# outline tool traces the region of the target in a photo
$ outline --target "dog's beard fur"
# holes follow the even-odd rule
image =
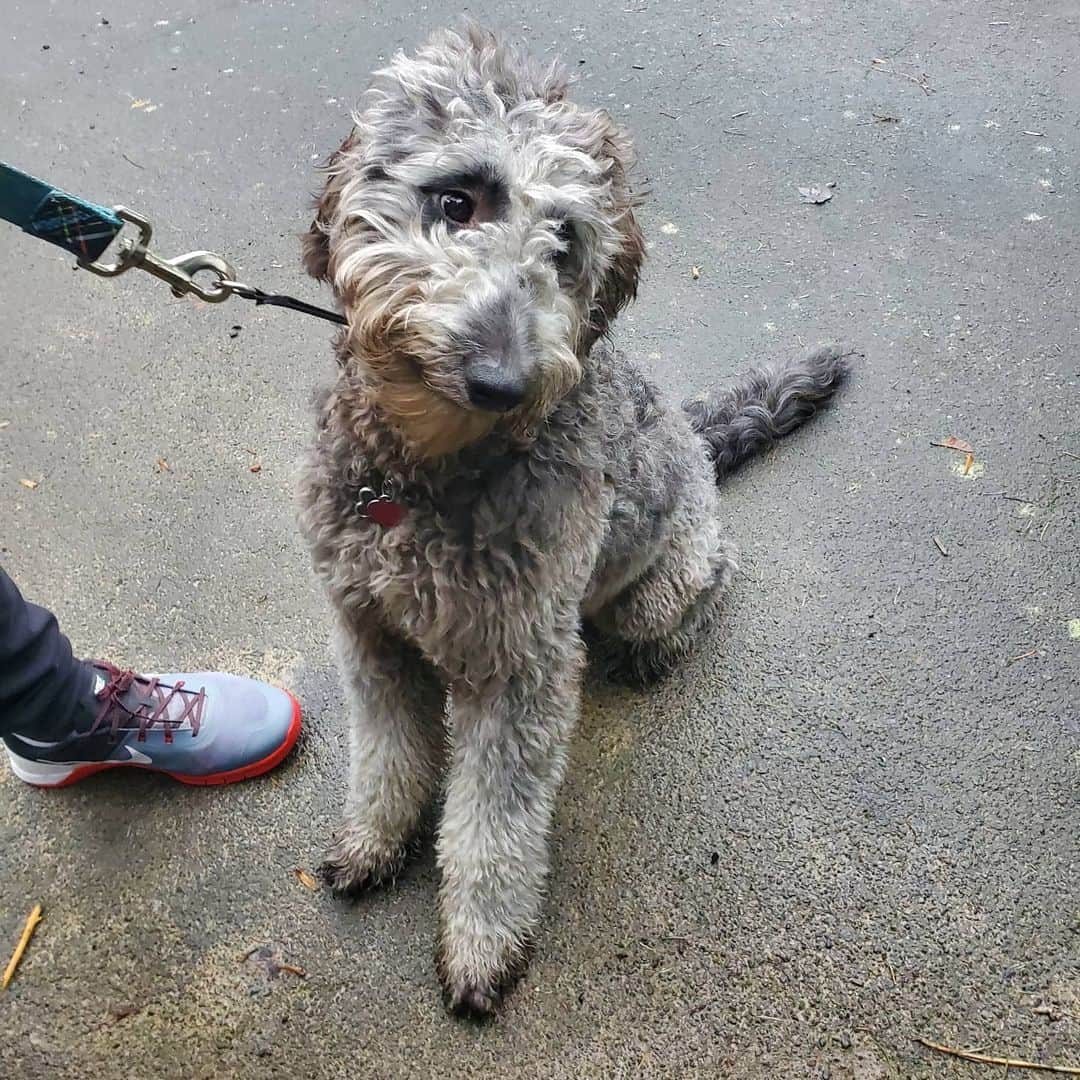
[[[540,254],[506,262],[515,271],[500,274],[480,264],[503,243],[494,226],[483,226],[455,239],[440,228],[436,240],[413,228],[395,240],[370,240],[370,231],[362,229],[342,240],[333,257],[335,283],[349,316],[348,353],[371,377],[372,395],[417,457],[428,458],[450,453],[486,435],[499,423],[521,437],[581,378],[581,365],[573,345],[581,334],[576,306],[557,286],[547,264],[548,237],[534,244]],[[515,276],[531,281],[527,288],[528,349],[539,359],[526,402],[506,415],[484,411],[469,405],[462,369],[462,355],[470,346],[469,316],[508,292],[524,293]]]
[[[361,369],[369,396],[413,457],[425,459],[452,453],[501,426],[523,438],[578,381],[589,350],[610,319],[634,295],[643,247],[626,178],[631,156],[629,143],[604,112],[577,108],[564,100],[566,81],[558,67],[545,70],[479,30],[464,38],[451,32],[438,35],[414,57],[398,56],[377,78],[366,107],[354,117],[355,128],[328,165],[328,180],[304,249],[309,272],[332,283],[349,320],[339,353],[345,367]],[[488,340],[511,340],[527,368],[527,391],[521,404],[504,414],[470,405],[466,380],[467,358],[488,348]],[[439,214],[439,193],[465,189],[485,211],[466,227],[457,227]]]

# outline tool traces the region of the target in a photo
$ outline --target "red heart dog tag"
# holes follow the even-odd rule
[[[372,521],[384,528],[392,528],[401,523],[405,514],[405,508],[400,504],[384,496],[368,503],[364,509],[366,516]]]

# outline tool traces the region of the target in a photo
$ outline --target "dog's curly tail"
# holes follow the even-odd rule
[[[852,355],[834,344],[817,348],[802,359],[777,367],[749,373],[722,394],[711,400],[687,402],[684,407],[693,429],[705,439],[719,480],[753,454],[764,451],[810,418],[843,381],[848,369],[847,358]]]

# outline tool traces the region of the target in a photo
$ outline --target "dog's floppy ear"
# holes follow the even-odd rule
[[[354,128],[342,144],[322,168],[328,176],[322,192],[316,199],[316,213],[309,229],[302,237],[302,261],[305,268],[312,277],[321,280],[327,280],[330,254],[329,247],[329,229],[337,208],[339,197],[347,179],[346,160],[358,145],[358,134]]]
[[[642,201],[630,189],[628,175],[634,163],[634,153],[629,137],[610,120],[603,139],[602,155],[609,162],[608,171],[614,203],[614,223],[620,234],[620,247],[598,289],[595,303],[598,311],[601,332],[623,307],[636,297],[639,276],[645,252],[644,238],[633,211]]]

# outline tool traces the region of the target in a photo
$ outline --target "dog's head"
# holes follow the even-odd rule
[[[330,281],[347,313],[346,360],[367,367],[377,399],[418,457],[448,453],[488,433],[500,421],[522,430],[541,417],[581,378],[582,362],[611,319],[634,295],[644,248],[627,179],[632,153],[626,137],[604,111],[580,108],[566,100],[567,77],[557,64],[545,70],[488,34],[472,28],[465,33],[440,32],[412,57],[399,55],[377,76],[365,107],[354,117],[355,127],[328,165],[328,179],[304,245],[305,266],[313,276]]]

